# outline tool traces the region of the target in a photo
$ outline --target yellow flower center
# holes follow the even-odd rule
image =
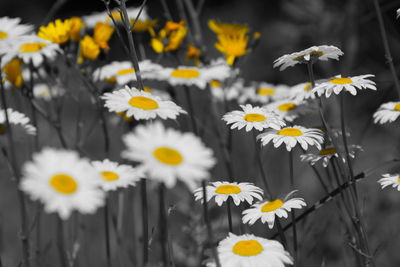
[[[102,171],[101,174],[103,180],[108,181],[114,181],[119,179],[119,175],[114,172],[110,171]]]
[[[176,166],[182,163],[183,159],[183,158],[179,151],[176,150],[171,148],[165,147],[158,147],[160,148],[156,148],[153,152],[154,157],[160,162],[164,164],[169,165]]]
[[[3,40],[7,38],[8,36],[8,34],[6,32],[0,31],[0,40]]]
[[[131,98],[128,103],[133,107],[139,108],[145,110],[153,110],[158,108],[159,106],[157,102],[149,98],[141,96],[137,96]]]
[[[277,134],[279,135],[292,136],[299,136],[303,135],[302,131],[296,128],[284,128],[286,129],[279,130]]]
[[[238,255],[243,256],[254,256],[260,254],[264,249],[263,247],[258,241],[254,240],[247,240],[245,241],[240,241],[235,244],[232,249],[232,252]]]
[[[332,79],[328,82],[335,84],[343,85],[344,84],[348,84],[352,83],[352,80],[349,78],[336,78]]]
[[[288,112],[295,108],[297,105],[293,103],[284,103],[277,107],[277,109],[284,112]]]
[[[284,202],[279,199],[278,199],[268,202],[261,207],[261,211],[264,212],[269,212],[274,211],[278,209],[283,206]]]
[[[312,84],[310,82],[306,84],[303,90],[306,92],[310,91],[313,89],[311,88]]]
[[[77,183],[73,177],[67,174],[60,173],[54,175],[49,179],[49,183],[52,188],[59,193],[68,195],[72,194],[76,192],[78,188],[78,184]]]
[[[106,82],[114,84],[115,82],[116,84],[116,80],[117,81],[115,76],[113,76],[109,78],[104,79],[106,80]]]
[[[186,79],[190,79],[197,78],[200,76],[200,72],[198,70],[192,69],[175,69],[171,74],[172,77]]]
[[[274,95],[275,93],[275,89],[273,88],[259,88],[257,93],[259,94],[257,95]]]
[[[248,122],[260,122],[266,120],[266,117],[263,115],[255,113],[249,113],[244,116],[244,120]]]
[[[217,188],[216,187],[215,193],[222,194],[237,194],[241,192],[241,190],[238,186],[234,185],[222,185]]]
[[[120,76],[130,74],[135,72],[136,71],[132,68],[126,68],[128,69],[123,69],[118,71],[117,74],[118,75]]]
[[[397,182],[399,182],[400,184],[400,176],[398,179],[397,177]]]
[[[42,96],[47,95],[50,93],[49,89],[46,89],[44,90],[38,94]]]
[[[331,155],[336,153],[336,149],[337,148],[332,147],[324,149],[319,152],[319,155],[323,156],[327,155]]]
[[[216,80],[212,80],[211,82],[210,80],[210,86],[216,88],[221,88],[221,83],[220,82]]]
[[[149,87],[146,87],[145,85],[144,90],[146,92],[147,92],[151,93],[152,91],[153,90]]]
[[[396,104],[394,108],[392,108],[396,111],[400,111],[400,104]]]
[[[319,57],[323,55],[323,52],[321,51],[313,51],[309,54],[312,55]]]
[[[19,48],[19,52],[24,53],[31,53],[40,51],[43,48],[47,46],[47,44],[42,42],[39,42],[35,43],[28,43],[22,44]]]

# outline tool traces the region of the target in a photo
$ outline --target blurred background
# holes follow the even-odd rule
[[[382,103],[398,99],[385,57],[378,23],[372,0],[271,0],[267,1],[249,0],[206,0],[200,17],[207,52],[210,58],[220,56],[213,45],[216,40],[214,33],[209,30],[207,23],[210,18],[229,23],[248,24],[252,30],[261,33],[260,44],[240,62],[241,75],[248,81],[262,81],[292,85],[307,81],[307,66],[300,65],[281,72],[272,68],[272,62],[280,56],[307,48],[313,45],[335,45],[345,53],[339,61],[320,62],[315,65],[316,78],[326,78],[337,74],[348,75],[375,74],[378,91],[364,91],[355,97],[345,95],[347,126],[351,134],[350,143],[361,145],[365,151],[357,155],[354,164],[356,173],[381,165],[379,170],[359,183],[362,210],[376,266],[400,266],[400,241],[398,228],[400,200],[399,192],[390,189],[382,190],[376,181],[382,173],[399,171],[396,165],[382,165],[386,161],[399,157],[399,132],[398,122],[379,126],[372,123],[372,115]],[[334,204],[330,203],[311,215],[300,226],[300,266],[353,266],[351,248],[348,244]],[[202,239],[202,216],[200,204],[194,202],[190,193],[181,185],[168,192],[168,202],[172,207],[170,217],[170,232],[177,266],[196,266],[196,249],[194,245]],[[19,261],[18,218],[14,185],[10,179],[6,165],[2,162],[0,167],[0,254],[3,266],[18,266]],[[140,251],[140,206],[137,188],[132,188],[131,193],[122,196],[133,205],[126,208],[126,218],[123,224],[126,234],[121,240],[113,239],[113,253],[123,259],[122,263],[115,259],[117,267],[125,262],[138,263],[134,251]],[[98,214],[94,216],[81,216],[79,236],[82,241],[80,255],[80,266],[105,266],[103,226],[102,216]],[[255,162],[253,136],[242,131],[232,131],[234,178],[240,181],[254,181],[259,184]],[[51,0],[14,0],[0,2],[0,16],[21,17],[23,22],[39,25],[55,1]],[[287,151],[269,147],[262,152],[267,171],[277,195],[288,193]],[[325,194],[311,169],[299,160],[300,151],[295,151],[295,178],[300,194],[310,206]],[[396,20],[396,11],[400,6],[399,0],[384,0],[380,2],[394,62],[398,71],[400,60],[400,20]],[[43,266],[58,266],[55,244],[54,215],[43,215],[45,219],[42,226]],[[57,13],[58,18],[87,15],[93,12],[104,11],[104,4],[99,0],[66,0]],[[211,205],[211,212],[217,239],[226,237],[227,229],[225,209]],[[325,111],[332,126],[339,128],[339,103],[337,99],[330,97]],[[148,12],[151,17],[163,21],[163,10],[158,0],[147,0]],[[57,145],[56,136],[43,121],[41,143]],[[98,143],[99,137],[90,137],[86,149],[101,159],[101,148]],[[151,227],[157,228],[157,201],[150,196],[150,217]],[[273,233],[264,225],[258,224],[251,228],[255,234],[269,238]],[[213,180],[227,180],[227,174],[221,162],[213,172]],[[206,133],[204,139],[221,159],[218,145],[213,136]],[[299,125],[314,126],[317,116],[309,116],[296,121]],[[202,98],[196,98],[195,113],[200,114],[208,107]],[[120,140],[113,140],[113,156],[118,159],[122,146]],[[173,14],[177,14],[174,0],[166,0]],[[111,51],[114,58],[123,59],[122,51]],[[21,162],[30,156],[22,149],[19,154]],[[73,111],[67,109],[64,115],[72,121]],[[128,1],[129,6],[138,6],[142,1]],[[239,224],[239,209],[235,209],[235,222]],[[154,58],[155,54],[147,46],[147,54]],[[151,253],[158,254],[158,247],[154,244]],[[110,199],[116,203],[120,197],[116,194]],[[181,122],[183,128],[188,127],[186,122]],[[114,136],[120,136],[121,132],[116,131]],[[115,35],[112,42],[119,42]],[[33,211],[37,207],[29,203]],[[122,252],[119,247],[126,247]]]

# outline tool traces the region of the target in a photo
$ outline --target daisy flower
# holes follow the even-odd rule
[[[288,264],[293,265],[293,260],[288,251],[286,251],[281,243],[275,240],[270,240],[256,236],[251,234],[237,235],[230,233],[227,237],[219,242],[218,249],[218,253],[221,264],[221,267],[283,267]]]
[[[5,64],[15,58],[19,58],[26,64],[32,63],[35,67],[40,66],[46,58],[51,60],[55,58],[58,52],[61,52],[59,46],[48,41],[40,38],[34,35],[30,35],[21,37],[13,43],[13,47],[9,49],[9,51],[3,56],[2,64]]]
[[[357,89],[359,90],[366,89],[377,90],[374,82],[368,79],[375,76],[367,73],[366,75],[355,76],[351,77],[342,77],[338,75],[331,79],[316,86],[311,92],[318,94],[318,96],[324,95],[328,97],[333,93],[337,95],[343,90],[348,91],[350,94],[355,95],[357,94]]]
[[[289,122],[292,122],[302,114],[312,111],[312,107],[308,105],[303,101],[301,101],[293,99],[284,99],[282,100],[278,100],[270,103],[266,105],[264,105],[264,108],[269,111],[275,113],[285,120]]]
[[[381,105],[377,111],[373,114],[374,122],[375,123],[384,124],[390,122],[390,123],[394,121],[399,117],[400,113],[400,102],[389,102]]]
[[[238,128],[238,131],[244,127],[248,133],[254,128],[259,131],[268,128],[272,128],[278,130],[287,124],[280,118],[275,114],[261,107],[254,107],[248,103],[247,105],[240,105],[243,111],[236,110],[236,111],[229,112],[223,116],[222,120],[226,121],[228,125],[232,123],[231,129]]]
[[[141,178],[141,173],[132,167],[128,165],[118,164],[117,162],[113,162],[108,159],[104,159],[103,161],[93,161],[92,166],[101,174],[100,187],[105,191],[113,191],[119,188],[125,188],[131,185],[135,185],[137,181]]]
[[[69,218],[71,214],[75,210],[83,214],[91,214],[104,204],[105,193],[98,187],[101,174],[93,168],[88,160],[80,157],[75,151],[63,150],[59,150],[51,148],[45,148],[40,152],[34,154],[32,161],[25,163],[23,167],[23,175],[20,186],[21,190],[28,194],[34,200],[38,200],[44,204],[45,211],[49,213],[57,212],[61,218],[65,220]]]
[[[309,145],[311,146],[315,146],[319,149],[321,149],[321,144],[324,140],[322,131],[317,129],[307,128],[300,126],[295,125],[291,127],[287,127],[280,130],[270,130],[257,136],[257,139],[260,139],[263,146],[267,145],[272,139],[275,148],[279,147],[284,142],[288,151],[289,151],[293,148],[299,143],[303,149],[307,150]]]
[[[20,18],[12,18],[5,16],[7,17],[1,17],[0,20],[0,55],[7,52],[8,50],[14,46],[14,42],[20,38],[22,36],[32,33],[34,27],[31,25],[24,24],[20,24],[21,20]]]
[[[35,83],[33,89],[33,93],[35,98],[38,99],[42,99],[46,101],[49,101],[53,99],[51,98],[62,96],[65,92],[65,90],[61,87],[57,85],[55,86],[51,86],[51,88],[48,84],[44,83]]]
[[[109,110],[111,112],[126,112],[126,116],[131,117],[133,116],[136,120],[145,119],[145,120],[152,119],[159,117],[162,119],[175,119],[180,114],[187,114],[184,110],[173,102],[169,101],[161,100],[161,98],[148,92],[141,91],[133,87],[132,88],[126,87],[110,93],[105,93],[101,98],[105,100],[105,105]]]
[[[300,155],[301,161],[309,162],[311,165],[315,165],[318,161],[322,160],[322,164],[325,168],[327,167],[329,163],[331,158],[333,157],[340,158],[345,164],[346,160],[345,157],[340,157],[335,147],[327,147],[327,148],[320,150],[318,154],[309,153],[309,154]],[[349,148],[349,155],[351,158],[355,158],[357,152],[362,151],[363,151],[362,147],[357,145],[350,145]]]
[[[326,61],[332,59],[338,60],[339,56],[343,56],[343,52],[339,48],[332,46],[323,45],[321,46],[313,46],[307,49],[280,57],[274,61],[274,67],[280,67],[281,71],[287,68],[287,67],[291,67],[296,65],[300,63],[306,63],[310,62],[313,63],[319,60]]]
[[[266,104],[272,101],[283,99],[288,97],[289,95],[289,87],[285,85],[275,85],[264,82],[262,82],[255,87],[250,87],[251,90],[245,90],[243,94],[240,99],[241,103],[249,101],[257,103]]]
[[[225,65],[222,64],[218,65],[213,65],[202,67],[194,67],[180,66],[176,68],[166,68],[159,71],[159,75],[158,79],[166,81],[173,86],[180,85],[184,85],[188,86],[195,85],[201,89],[205,89],[208,83],[213,80],[217,80],[222,81],[230,77],[231,73],[231,69]]]
[[[293,209],[301,209],[306,206],[306,204],[303,198],[290,198],[296,191],[292,191],[282,200],[280,199],[268,200],[254,204],[252,207],[242,212],[242,220],[244,224],[249,223],[247,224],[252,225],[260,219],[263,224],[267,223],[269,228],[272,229],[274,225],[275,220],[275,216],[282,218],[282,217],[287,218],[289,212]]]
[[[391,186],[399,191],[400,191],[400,175],[396,173],[397,174],[392,174],[386,173],[388,174],[383,174],[381,179],[378,180],[378,182],[381,186],[383,190],[386,186]]]
[[[209,171],[216,163],[212,150],[206,147],[200,139],[191,133],[182,133],[173,129],[165,129],[161,122],[157,122],[150,124],[137,126],[134,132],[127,134],[122,138],[127,148],[121,155],[125,158],[139,163],[138,169],[144,172],[148,178],[165,183],[166,186],[170,188],[174,186],[178,179],[187,184],[190,189],[194,190],[198,181],[209,177]]]
[[[254,199],[262,200],[263,190],[260,188],[255,186],[251,183],[245,183],[247,182],[240,183],[232,182],[234,183],[226,182],[214,182],[206,187],[207,201],[208,202],[215,197],[215,201],[219,207],[225,202],[226,202],[230,196],[237,207],[242,202],[247,201],[247,203],[251,205]],[[203,201],[203,188],[201,187],[194,191],[195,200],[199,200]]]
[[[290,91],[289,97],[290,99],[294,99],[298,101],[302,101],[310,99],[315,99],[316,97],[314,93],[312,91],[312,86],[311,82],[304,82],[306,83],[302,83],[292,86],[289,91]],[[317,85],[320,83],[316,82]]]
[[[14,110],[8,107],[7,111],[8,119],[10,124],[13,125],[18,125],[22,127],[23,127],[27,134],[32,135],[36,135],[36,128],[28,122],[30,122],[30,119],[25,115],[24,114]],[[0,109],[0,133],[6,131],[6,114],[4,110],[5,109]]]
[[[111,83],[116,83],[119,85],[124,85],[132,81],[136,81],[136,77],[135,70],[131,62],[129,61],[124,61],[120,62],[113,62],[95,70],[93,76],[95,80],[105,80]],[[141,74],[143,79],[153,79],[157,78],[157,72],[163,68],[159,65],[154,63],[149,60],[144,60],[139,62],[139,66]]]

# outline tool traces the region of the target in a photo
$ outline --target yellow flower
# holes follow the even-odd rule
[[[81,29],[85,26],[81,18],[77,17],[73,17],[69,19],[70,23],[70,39],[75,42],[78,42],[80,39],[81,33]]]
[[[188,28],[184,25],[184,21],[182,21],[177,25],[179,25],[176,29],[175,26],[173,30],[169,30],[170,25],[166,25],[166,30],[168,34],[169,31],[168,40],[168,44],[164,49],[164,51],[172,51],[177,50],[182,43],[187,34]]]
[[[220,22],[218,22],[214,20],[209,20],[208,24],[209,28],[217,34],[220,35],[243,35],[247,33],[249,29],[248,25],[232,24],[228,24]]]
[[[51,22],[46,26],[41,26],[39,30],[38,36],[46,40],[48,40],[54,43],[61,44],[65,43],[70,40],[71,22],[70,20],[66,20],[63,22],[59,19],[58,18],[55,22]]]
[[[138,19],[135,23],[133,28],[132,31],[137,32],[143,32],[148,30],[153,27],[157,24],[157,20],[153,20],[149,19],[144,20]],[[133,19],[130,20],[131,24],[132,26],[135,20]]]
[[[95,42],[103,49],[109,49],[109,47],[108,42],[112,35],[114,31],[114,28],[107,23],[98,22],[95,27],[94,30],[93,37]]]
[[[80,64],[83,60],[84,59],[88,59],[93,60],[97,59],[97,58],[100,53],[100,48],[93,38],[88,35],[85,35],[83,39],[80,43],[80,56],[78,60]]]
[[[21,60],[16,58],[6,64],[3,68],[4,73],[5,75],[5,79],[9,81],[12,84],[17,87],[21,87],[24,82],[22,74],[21,64]]]
[[[151,40],[150,42],[151,46],[155,52],[160,53],[168,51],[173,51],[178,49],[182,43],[187,34],[188,29],[187,28],[184,21],[176,22],[171,21],[167,21],[163,29],[161,29],[157,35],[152,26],[148,29],[151,36]]]
[[[199,64],[199,58],[201,54],[201,50],[192,45],[189,45],[187,49],[186,56],[186,61],[190,61],[188,60],[193,59],[196,66],[200,65]]]
[[[220,34],[218,37],[219,42],[214,44],[217,50],[218,50],[226,56],[227,63],[232,66],[236,58],[244,55],[250,51],[246,49],[248,42],[248,38],[245,34],[235,35],[231,35]]]

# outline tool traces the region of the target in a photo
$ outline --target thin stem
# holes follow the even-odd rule
[[[141,188],[141,196],[142,214],[142,218],[143,238],[142,236],[143,242],[143,267],[144,265],[145,267],[148,262],[148,244],[149,240],[148,231],[148,214],[147,193],[147,189],[146,180],[142,179],[140,184]]]
[[[68,263],[67,258],[65,244],[65,238],[63,221],[58,217],[57,218],[57,246],[59,254],[60,260],[60,266],[63,267],[67,267]]]
[[[281,241],[283,245],[287,250],[288,247],[286,237],[279,218],[276,218],[276,224],[279,236],[280,236]]]
[[[269,187],[267,177],[265,171],[263,167],[261,156],[261,150],[258,144],[257,143],[257,135],[254,129],[253,133],[253,137],[256,151],[256,156],[258,165],[264,185],[265,190],[268,195],[266,197],[270,199],[272,199],[272,194]]]
[[[67,1],[68,0],[57,0],[50,9],[46,16],[44,18],[41,22],[40,25],[44,25],[52,19],[53,17],[58,11]]]
[[[198,135],[198,128],[195,119],[194,108],[191,97],[190,88],[186,86],[184,87],[185,95],[187,100],[189,111],[189,113],[192,125],[192,129],[195,134]]]
[[[215,260],[217,267],[221,267],[221,266],[218,255],[217,250],[213,244],[213,235],[211,223],[210,223],[208,215],[208,207],[207,196],[206,185],[205,180],[202,181],[203,197],[203,207],[204,221],[206,225],[207,230],[208,244],[210,244],[213,256]]]
[[[173,21],[173,19],[171,13],[165,0],[160,0],[161,3],[164,11],[164,15],[168,21]]]
[[[228,222],[229,228],[229,232],[233,233],[232,219],[231,202],[231,198],[228,197],[227,202],[226,200],[227,212]]]
[[[390,49],[386,31],[381,11],[380,5],[378,1],[379,0],[373,0],[376,11],[377,17],[378,17],[379,27],[385,52],[385,57],[389,65],[390,69],[397,92],[398,96],[400,96],[400,84],[396,70],[394,64]]]
[[[295,260],[294,261],[296,264],[297,256],[297,250],[298,252],[297,244],[297,233],[296,220],[295,211],[293,210],[292,209],[291,216],[293,227],[292,226],[293,234],[293,245],[294,255],[293,255]],[[292,149],[289,153],[289,166],[290,180],[290,184],[291,190],[294,190],[294,177],[293,158],[293,153]]]
[[[106,199],[106,203],[104,209],[104,218],[105,236],[105,246],[106,252],[107,266],[110,267],[112,266],[111,259],[110,239],[109,224],[109,203],[108,199]]]
[[[165,187],[164,183],[160,183],[159,188],[159,216],[160,238],[160,244],[162,253],[162,257],[163,265],[165,267],[169,266],[168,253],[167,249],[168,243],[168,219],[166,215],[165,208]]]

